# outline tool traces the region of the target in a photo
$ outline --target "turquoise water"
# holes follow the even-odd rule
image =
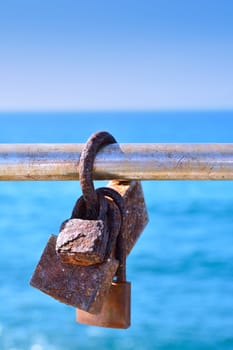
[[[86,326],[75,323],[75,312],[73,308],[62,304],[37,290],[29,286],[29,280],[50,234],[57,233],[60,223],[69,216],[75,200],[80,196],[79,183],[74,181],[65,182],[0,182],[0,232],[1,237],[0,274],[0,350],[46,350],[107,349],[156,349],[160,350],[175,349],[193,350],[202,349],[233,349],[233,181],[143,181],[143,187],[150,218],[148,225],[128,259],[127,270],[128,279],[132,284],[132,326],[127,330],[113,330]],[[106,130],[112,133],[119,142],[233,142],[233,112],[134,113],[54,113],[0,114],[2,143],[73,142],[84,143],[93,131]],[[103,183],[96,182],[96,188]]]

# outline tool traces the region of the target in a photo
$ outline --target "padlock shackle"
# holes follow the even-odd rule
[[[81,196],[76,202],[73,208],[70,219],[78,218],[86,220],[87,218],[87,214],[86,203],[84,199],[84,196]],[[92,218],[89,220],[94,220],[103,219],[107,212],[108,208],[108,206],[106,198],[105,198],[103,193],[99,191],[97,191],[96,196],[97,194],[98,208],[98,214],[96,218]]]
[[[103,131],[100,131],[93,134],[87,141],[81,153],[79,165],[79,173],[80,183],[82,190],[84,199],[86,204],[86,214],[87,218],[95,218],[98,214],[98,200],[97,195],[95,191],[93,180],[93,170],[94,162],[96,155],[100,149],[104,146],[115,143],[117,142],[113,136],[107,132]]]

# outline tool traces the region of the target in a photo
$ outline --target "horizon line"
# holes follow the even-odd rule
[[[117,108],[95,109],[92,108],[88,109],[54,109],[15,109],[0,109],[0,114],[7,113],[12,114],[16,113],[20,114],[25,113],[25,114],[32,113],[42,113],[40,114],[47,113],[66,113],[70,114],[77,113],[143,113],[141,112],[148,113],[174,113],[178,112],[182,113],[195,112],[217,112],[215,113],[224,112],[233,112],[233,107],[229,108],[230,107],[220,108],[208,108],[203,108],[135,108],[137,109],[131,108],[123,108],[115,109]]]

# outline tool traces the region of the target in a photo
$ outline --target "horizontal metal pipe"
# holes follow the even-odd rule
[[[93,178],[97,180],[118,179],[165,180],[218,180],[222,179],[233,180],[233,144],[113,144],[105,147],[97,154],[94,166]],[[80,155],[83,145],[81,144],[0,144],[0,180],[79,180],[79,161]]]

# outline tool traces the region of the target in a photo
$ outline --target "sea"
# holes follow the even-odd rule
[[[233,350],[233,181],[142,181],[144,194],[149,216],[149,223],[141,235],[127,260],[127,279],[132,285],[131,327],[126,330],[109,329],[78,324],[75,320],[75,308],[59,302],[29,285],[30,279],[51,233],[57,234],[62,221],[69,217],[75,201],[81,194],[79,181],[0,181],[0,350],[88,350],[92,349],[115,350]],[[1,143],[85,143],[92,133],[101,130],[111,132],[119,143],[233,143],[233,111],[135,111],[61,112],[0,112],[0,127]],[[108,181],[95,181],[96,189]]]

